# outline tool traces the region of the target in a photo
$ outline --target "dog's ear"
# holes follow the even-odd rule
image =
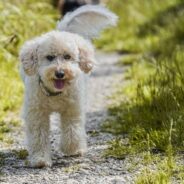
[[[81,37],[76,35],[76,40],[75,38],[78,47],[79,53],[79,65],[80,69],[86,73],[89,73],[92,69],[93,67],[96,63],[95,54],[94,49],[92,45],[89,41],[85,40]]]
[[[73,12],[66,15],[64,17],[58,24],[58,29],[61,31],[68,31],[66,32],[76,33],[82,36],[87,39],[91,39],[97,37],[102,30],[108,27],[116,25],[118,18],[117,16],[106,8],[102,6],[98,5],[86,5],[79,8]]]
[[[35,74],[36,72],[38,60],[37,54],[38,44],[38,40],[36,39],[34,40],[28,41],[24,44],[22,48],[21,47],[20,55],[19,57],[22,64],[24,70],[27,75],[31,75],[30,76]]]

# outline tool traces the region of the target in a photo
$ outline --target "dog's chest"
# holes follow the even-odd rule
[[[61,95],[54,97],[49,97],[48,100],[48,104],[50,108],[54,111],[58,112],[65,111],[68,109],[74,108],[76,105],[78,101],[78,96],[74,95],[65,95],[61,94]]]

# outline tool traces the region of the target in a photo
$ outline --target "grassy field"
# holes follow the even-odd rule
[[[17,127],[20,123],[18,119],[16,118],[18,113],[19,113],[22,100],[23,85],[18,72],[18,67],[19,63],[18,58],[18,54],[20,47],[24,41],[31,38],[36,35],[38,35],[51,29],[55,26],[56,22],[56,12],[50,4],[49,0],[10,0],[0,1],[0,40],[0,84],[1,88],[0,93],[0,141],[8,142],[9,143],[13,141],[6,137],[7,133],[13,130],[16,125]]]
[[[180,183],[184,181],[184,168],[182,164],[183,160],[181,156],[184,150],[184,61],[184,2],[181,0],[165,0],[161,1],[157,0],[126,0],[124,1],[114,0],[109,2],[109,7],[121,17],[117,28],[109,31],[105,32],[100,41],[97,42],[97,46],[107,51],[117,51],[121,53],[130,53],[121,59],[120,65],[129,65],[129,69],[124,76],[126,81],[123,86],[120,85],[117,93],[112,96],[113,103],[109,109],[109,111],[113,118],[104,123],[103,130],[119,135],[124,135],[125,139],[119,138],[110,142],[109,148],[104,155],[119,158],[126,158],[127,155],[135,155],[141,157],[139,164],[143,164],[145,159],[149,158],[149,163],[145,168],[137,179],[137,183],[157,183],[161,184],[177,182]],[[153,166],[156,168],[150,171],[148,165]]]

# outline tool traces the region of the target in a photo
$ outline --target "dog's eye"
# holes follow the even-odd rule
[[[64,56],[63,56],[65,60],[70,60],[71,58],[72,57],[68,54],[64,54]]]
[[[49,55],[45,57],[48,59],[46,60],[52,61],[57,57],[53,55]]]

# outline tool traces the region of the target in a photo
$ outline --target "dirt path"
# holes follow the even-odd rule
[[[108,96],[114,92],[114,86],[122,81],[121,76],[123,69],[116,66],[115,65],[119,57],[117,54],[110,54],[96,53],[100,64],[95,70],[90,78],[89,87],[87,123],[86,128],[88,136],[88,153],[83,157],[63,157],[57,153],[53,153],[54,166],[52,168],[40,169],[32,169],[24,167],[24,161],[16,159],[14,154],[10,150],[18,148],[19,144],[12,146],[13,147],[4,150],[6,156],[5,163],[2,170],[4,174],[0,179],[0,183],[19,184],[29,184],[33,183],[35,184],[39,183],[44,184],[83,184],[117,184],[129,183],[132,179],[125,169],[125,160],[118,160],[111,158],[106,159],[102,157],[103,152],[107,145],[107,141],[113,138],[111,134],[100,132],[100,126],[107,117]],[[52,134],[51,139],[53,146],[58,144],[57,143],[59,132],[56,124],[52,128]]]

